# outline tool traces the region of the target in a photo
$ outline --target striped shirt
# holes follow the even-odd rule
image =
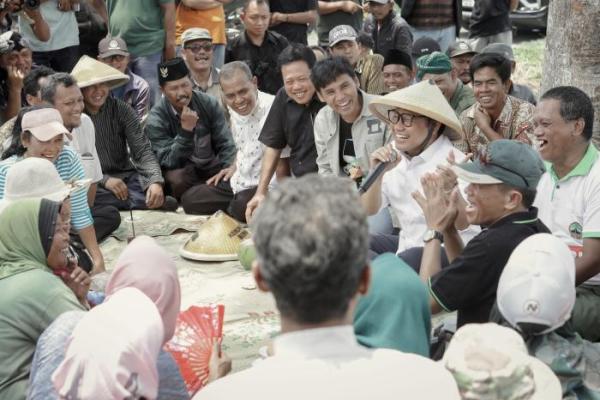
[[[105,103],[96,114],[88,113],[94,124],[96,133],[96,146],[103,174],[102,185],[109,177],[137,170],[142,180],[141,185],[145,189],[152,183],[164,183],[160,167],[155,155],[152,150],[150,142],[143,131],[137,115],[129,105],[118,99],[108,97]]]
[[[421,28],[436,28],[452,26],[454,25],[454,0],[419,0],[415,2],[411,15],[407,19],[409,24],[414,27]]]
[[[85,173],[80,160],[76,152],[70,146],[65,146],[54,163],[58,173],[63,181],[78,180],[85,179]],[[71,217],[71,224],[77,231],[92,225],[93,221],[87,200],[87,190],[79,190],[72,193],[71,198],[71,206],[72,210]],[[4,198],[6,175],[11,166],[24,158],[15,155],[4,160],[0,164],[0,199]]]

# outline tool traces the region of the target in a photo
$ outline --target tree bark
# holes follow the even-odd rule
[[[593,134],[594,142],[598,148],[600,144],[600,0],[550,0],[549,14],[545,50],[545,59],[542,72],[542,93],[553,87],[565,85],[578,87],[590,96],[594,105],[595,115]]]

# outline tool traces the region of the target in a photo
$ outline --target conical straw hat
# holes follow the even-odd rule
[[[369,108],[377,117],[389,124],[388,114],[388,110],[397,108],[401,108],[430,118],[441,123],[458,134],[462,135],[462,126],[457,117],[456,114],[438,87],[432,81],[427,80],[390,93],[384,96],[371,101]]]
[[[230,217],[222,211],[218,211],[206,220],[185,244],[181,247],[180,253],[182,257],[194,260],[205,261],[220,261],[237,260],[241,242],[246,239],[250,238],[250,232],[234,219]]]
[[[83,55],[72,70],[71,75],[77,80],[79,88],[83,88],[101,83],[107,83],[111,90],[112,89],[124,85],[129,81],[129,76],[110,66],[88,56]]]

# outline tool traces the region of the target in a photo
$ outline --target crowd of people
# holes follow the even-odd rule
[[[232,0],[5,0],[0,7],[0,219],[0,399],[138,399],[311,398],[534,399],[600,399],[600,160],[592,140],[594,110],[590,96],[574,86],[554,87],[537,98],[530,87],[512,81],[517,63],[513,52],[510,13],[519,3],[515,0],[475,0],[468,39],[460,39],[461,0],[309,0],[303,1],[243,0],[240,12],[243,29],[236,37],[227,37],[225,8]],[[280,316],[281,332],[251,368],[230,375],[232,361],[215,346],[210,361],[209,384],[197,393],[188,393],[174,358],[162,347],[173,337],[182,299],[174,258],[147,236],[129,243],[110,272],[103,302],[89,302],[91,280],[108,269],[99,244],[121,225],[121,211],[135,210],[210,215],[221,210],[251,229],[256,255],[251,272],[259,290],[272,293]],[[309,47],[309,29],[315,25],[318,43]],[[432,315],[446,313],[440,326],[432,326]]]

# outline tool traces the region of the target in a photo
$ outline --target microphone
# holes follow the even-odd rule
[[[375,182],[385,171],[386,167],[389,163],[394,163],[397,159],[398,155],[396,151],[392,151],[390,154],[390,162],[382,162],[378,164],[373,169],[367,176],[362,183],[358,190],[359,194],[365,194],[369,189]]]

